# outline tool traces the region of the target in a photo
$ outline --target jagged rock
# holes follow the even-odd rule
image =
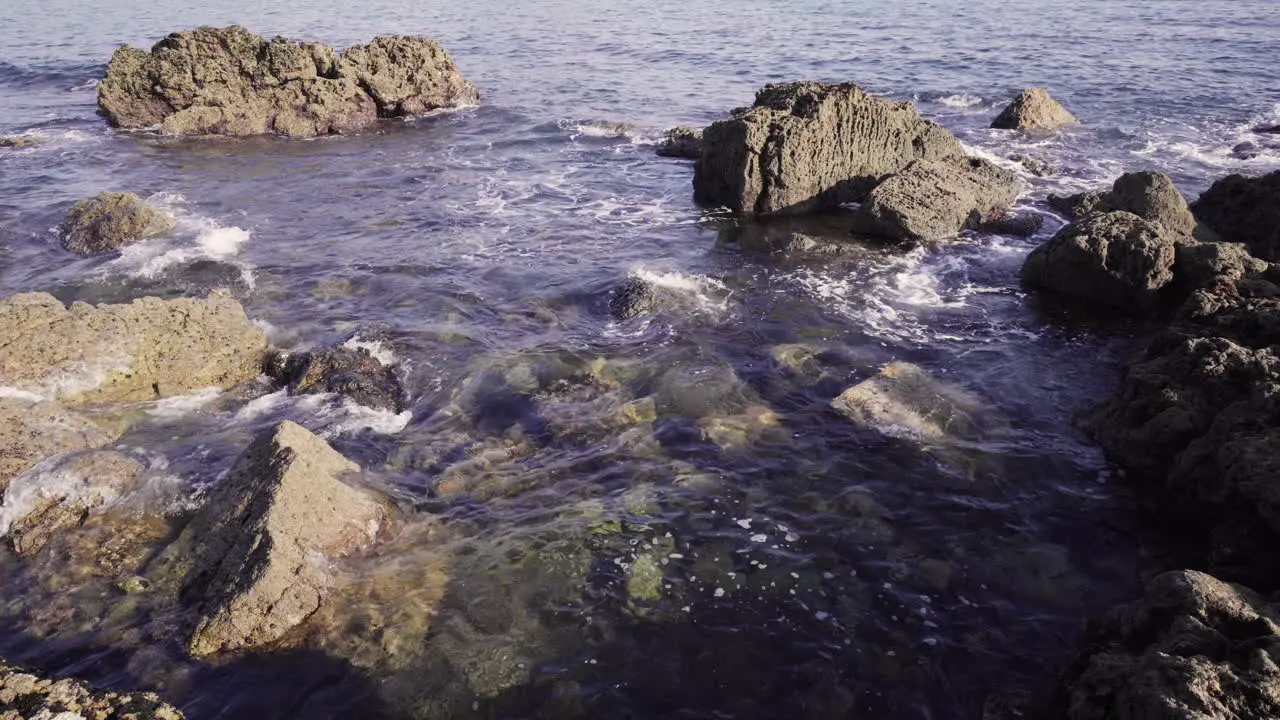
[[[94,197],[77,202],[59,228],[63,246],[70,251],[85,254],[111,252],[149,237],[167,232],[173,227],[173,220],[169,215],[152,207],[135,193],[105,192]]]
[[[114,439],[114,435],[86,418],[71,412],[52,402],[0,396],[0,491],[5,489],[12,478],[44,459],[57,453],[84,450],[103,445]]]
[[[227,387],[258,375],[266,345],[264,333],[250,322],[239,303],[223,292],[212,292],[205,300],[143,298],[128,304],[92,306],[78,301],[68,307],[46,293],[17,294],[0,302],[0,337],[10,338],[0,349],[0,384],[58,399],[69,404],[145,401],[212,386]]]
[[[1116,180],[1108,199],[1109,209],[1130,212],[1144,219],[1161,224],[1169,232],[1182,236],[1190,237],[1196,226],[1196,221],[1191,212],[1186,201],[1168,176],[1154,171],[1142,171],[1124,174]]]
[[[1042,88],[1030,88],[1021,92],[1010,105],[1006,107],[992,123],[990,127],[998,129],[1018,129],[1025,130],[1034,129],[1047,130],[1070,124],[1075,124],[1079,121]]]
[[[1254,256],[1272,262],[1280,262],[1280,170],[1261,177],[1251,178],[1239,175],[1232,175],[1216,181],[1191,207],[1196,218],[1220,235],[1223,241],[1244,243]]]
[[[1280,288],[1266,281],[1259,281],[1270,286],[1271,292],[1263,297],[1248,297],[1239,293],[1217,292],[1198,290],[1192,293],[1179,309],[1177,319],[1185,328],[1197,334],[1227,338],[1239,343],[1255,347],[1266,347],[1280,343]],[[1248,280],[1237,281],[1237,286],[1243,285],[1246,292],[1253,289],[1247,285]]]
[[[135,459],[115,451],[88,451],[54,456],[29,469],[11,481],[0,507],[0,532],[5,532],[19,555],[32,556],[39,552],[55,532],[81,524],[90,511],[114,500],[140,476],[145,468]]]
[[[1052,169],[1048,162],[1041,159],[1019,153],[1015,153],[1008,156],[1010,160],[1017,162],[1025,169],[1033,175],[1039,177],[1045,177],[1051,174]]]
[[[185,716],[153,693],[145,692],[97,692],[84,681],[68,678],[54,680],[0,662],[0,720],[180,720]]]
[[[301,352],[289,354],[273,367],[268,363],[268,371],[278,382],[288,385],[292,393],[305,394],[336,393],[349,398],[360,405],[399,413],[404,409],[405,393],[400,379],[394,366],[385,365],[364,347],[337,346],[314,353]]]
[[[1273,656],[1280,648],[1280,614],[1275,606],[1244,586],[1231,585],[1198,571],[1180,570],[1159,575],[1151,581],[1143,599],[1116,608],[1091,627],[1089,641],[1082,657],[1063,679],[1066,698],[1065,716],[1070,720],[1240,720],[1280,717],[1280,670]]]
[[[1263,274],[1269,269],[1268,263],[1251,256],[1246,246],[1239,243],[1202,242],[1182,245],[1176,248],[1176,258],[1174,268],[1175,278],[1180,285],[1188,291],[1206,288],[1213,288],[1223,283],[1233,284],[1244,278]]]
[[[831,406],[840,414],[859,425],[891,436],[934,442],[958,439],[977,439],[993,426],[990,407],[974,394],[960,387],[935,379],[919,366],[910,363],[895,361],[884,366],[878,374],[848,389],[832,401]]]
[[[701,158],[703,146],[702,131],[683,126],[669,129],[655,151],[660,156],[682,158],[695,160]]]
[[[1094,212],[1105,212],[1111,209],[1109,205],[1110,190],[1094,190],[1066,196],[1050,194],[1047,199],[1049,205],[1070,219],[1078,219]]]
[[[914,160],[941,160],[964,156],[959,142],[947,130],[922,118],[910,102],[897,103],[871,95],[854,84],[795,83],[766,86],[758,91],[754,107],[729,119],[715,123],[703,132],[704,147],[694,175],[695,198],[700,204],[725,206],[739,215],[768,215],[819,210],[861,200],[886,177],[903,169]]]
[[[1172,280],[1175,255],[1175,242],[1161,226],[1127,212],[1109,212],[1089,215],[1066,226],[1029,255],[1022,269],[1022,280],[1028,285],[1093,306],[1134,314],[1149,313],[1156,308],[1158,291]]]
[[[421,37],[381,37],[366,45],[353,46],[340,54],[323,44],[276,38],[269,41],[237,26],[222,29],[206,27],[170,34],[147,53],[125,45],[116,51],[97,92],[100,110],[114,126],[125,128],[160,127],[161,133],[173,135],[252,135],[273,133],[297,138],[367,129],[380,117],[399,117],[478,102],[478,90],[461,76],[449,56],[435,41]]]
[[[651,312],[658,307],[659,301],[658,297],[651,285],[640,278],[630,278],[611,292],[609,299],[609,307],[611,315],[617,320],[624,320]]]
[[[1044,219],[1043,215],[1036,213],[1009,213],[983,222],[979,229],[985,232],[1020,237],[1030,237],[1040,230],[1043,225]]]
[[[392,508],[384,501],[341,480],[342,476],[360,470],[326,443],[299,425],[286,421],[256,438],[212,493],[209,503],[185,529],[170,551],[180,557],[190,552],[181,595],[199,618],[188,646],[193,655],[204,656],[266,645],[277,640],[318,610],[331,586],[326,564],[367,549],[393,525]]]
[[[854,218],[853,231],[907,241],[937,240],[954,236],[964,229],[976,229],[985,221],[1002,215],[1016,199],[1023,186],[1015,174],[977,157],[949,161],[916,161],[878,185],[865,199]]]

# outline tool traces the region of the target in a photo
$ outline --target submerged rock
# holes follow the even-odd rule
[[[1061,105],[1049,95],[1045,89],[1036,87],[1024,90],[993,121],[990,127],[998,129],[1041,130],[1053,129],[1065,125],[1078,123],[1077,119]]]
[[[188,646],[193,655],[202,656],[271,644],[318,610],[330,587],[327,563],[365,550],[389,529],[393,511],[385,501],[345,483],[340,477],[360,470],[321,439],[288,420],[259,436],[247,449],[212,494],[208,505],[196,516],[171,550],[176,553],[192,553],[181,593],[199,618]]]
[[[5,489],[12,478],[46,458],[57,453],[85,450],[103,445],[114,439],[114,435],[86,418],[67,410],[52,402],[8,397],[0,397],[0,492]]]
[[[1015,174],[976,157],[948,161],[915,161],[874,188],[862,204],[854,218],[854,231],[906,241],[927,241],[951,237],[966,229],[977,229],[985,221],[1002,215],[1016,199],[1023,186]]]
[[[169,215],[152,207],[135,193],[105,192],[95,197],[77,202],[60,227],[61,240],[65,249],[84,254],[111,252],[149,237],[169,231],[174,223]]]
[[[668,130],[663,139],[658,145],[656,152],[659,156],[691,159],[695,160],[701,158],[703,147],[703,131],[684,126],[680,126]]]
[[[840,414],[859,425],[892,436],[934,442],[956,439],[977,439],[989,425],[990,408],[972,393],[962,388],[935,379],[922,368],[910,363],[895,361],[884,366],[878,374],[850,388],[832,401],[831,405]]]
[[[625,320],[651,312],[659,306],[659,298],[651,285],[640,278],[632,277],[611,291],[609,298],[609,310],[615,320]]]
[[[1065,717],[1071,720],[1147,720],[1157,718],[1173,720],[1233,720],[1280,717],[1280,669],[1272,656],[1280,643],[1280,611],[1253,591],[1193,570],[1182,570],[1161,574],[1152,580],[1143,599],[1118,607],[1092,626],[1085,654],[1063,680],[1066,699]]]
[[[266,344],[263,332],[248,320],[241,305],[225,293],[213,292],[204,300],[143,298],[127,304],[93,306],[79,301],[67,307],[54,297],[44,293],[19,294],[0,301],[0,336],[11,339],[0,348],[0,384],[74,404],[146,401],[213,386],[228,387],[259,375]]]
[[[704,147],[694,175],[695,198],[700,204],[725,206],[737,214],[749,216],[807,212],[863,200],[880,181],[916,160],[937,161],[964,156],[959,141],[945,129],[922,118],[910,102],[897,103],[871,95],[853,83],[837,85],[807,82],[766,86],[759,91],[753,107],[704,130]]]
[[[1175,256],[1175,242],[1162,226],[1126,212],[1093,213],[1066,226],[1028,256],[1022,269],[1022,281],[1030,286],[1098,308],[1104,308],[1131,314],[1146,314],[1156,309],[1159,290],[1172,281]]]
[[[363,347],[336,346],[313,353],[292,353],[279,363],[268,363],[268,370],[278,382],[288,385],[291,391],[300,394],[334,393],[344,396],[361,405],[398,413],[404,409],[405,393],[400,379],[394,366],[386,365]]]
[[[63,529],[80,525],[91,510],[113,501],[141,475],[145,468],[135,459],[115,451],[89,451],[53,457],[31,468],[10,483],[0,507],[0,527],[20,555],[30,556],[39,552],[54,534]]]
[[[353,132],[370,127],[379,117],[404,117],[478,102],[477,88],[461,76],[451,58],[437,42],[424,37],[381,37],[366,45],[352,46],[340,54],[326,45],[276,38],[269,41],[237,26],[223,28],[204,27],[172,34],[157,43],[149,53],[125,45],[116,51],[98,88],[98,106],[111,124],[124,128],[160,127],[162,133],[172,135],[254,135],[271,133],[293,137]]]
[[[1191,207],[1196,218],[1220,235],[1223,241],[1244,243],[1254,256],[1272,262],[1280,262],[1280,170],[1264,176],[1253,178],[1235,174],[1216,181]]]
[[[6,148],[21,149],[35,146],[40,144],[40,140],[36,137],[32,135],[0,135],[0,148]]]
[[[83,681],[71,678],[51,679],[0,662],[0,718],[7,720],[76,720],[84,718],[122,720],[180,720],[185,716],[151,692],[99,692]]]

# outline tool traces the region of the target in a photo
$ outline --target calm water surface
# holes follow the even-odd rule
[[[79,608],[54,629],[30,620],[49,598],[9,581],[0,655],[115,686],[157,688],[195,717],[795,717],[968,718],[1051,687],[1086,616],[1134,592],[1141,573],[1160,565],[1161,546],[1074,417],[1110,390],[1140,328],[1082,322],[1045,311],[1020,291],[1016,273],[1027,252],[1062,224],[1050,215],[1039,238],[977,236],[914,251],[868,245],[839,260],[786,259],[740,251],[728,221],[692,205],[688,163],[654,157],[652,144],[665,126],[713,122],[768,81],[850,80],[917,105],[986,157],[1031,154],[1055,169],[1049,179],[1031,178],[1022,206],[1046,213],[1045,194],[1098,186],[1131,169],[1168,171],[1190,197],[1227,172],[1260,173],[1280,166],[1277,148],[1236,149],[1255,125],[1280,123],[1280,19],[1272,0],[1019,2],[751,0],[630,3],[244,2],[182,4],[8,0],[0,38],[0,132],[35,135],[37,147],[0,151],[0,294],[36,290],[97,302],[232,289],[276,343],[292,349],[364,341],[400,364],[413,403],[402,416],[269,392],[205,393],[139,407],[123,443],[149,459],[148,481],[132,502],[149,514],[179,517],[196,506],[254,432],[288,417],[314,429],[369,470],[367,481],[397,496],[413,517],[404,535],[377,557],[333,569],[344,585],[325,626],[287,651],[208,666],[187,661],[159,622],[105,618],[119,594],[111,588],[70,585]],[[442,41],[484,94],[482,107],[384,126],[366,135],[293,142],[272,139],[181,141],[110,131],[95,113],[95,82],[118,43],[148,47],[170,30],[227,24],[344,46],[382,34],[428,34]],[[908,360],[982,397],[1000,431],[976,441],[930,446],[853,427],[826,409],[831,398],[892,360]],[[51,231],[76,199],[117,188],[152,196],[179,218],[178,232],[109,257],[71,258]],[[1032,139],[984,129],[1018,88],[1044,84],[1085,123],[1057,137]],[[612,322],[606,292],[631,275],[657,284],[667,309],[649,318]]]

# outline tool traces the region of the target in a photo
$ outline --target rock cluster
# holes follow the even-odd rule
[[[1038,130],[1050,130],[1066,125],[1079,123],[1077,119],[1042,88],[1030,88],[1021,92],[1010,105],[1005,108],[992,122],[991,127],[998,129]]]
[[[184,715],[152,693],[97,692],[85,682],[73,679],[52,679],[0,662],[0,720],[75,720],[85,718],[97,720],[181,720]]]
[[[116,51],[98,88],[99,109],[114,126],[125,128],[158,128],[166,135],[222,135],[239,136],[273,134],[296,137],[355,132],[371,127],[379,118],[404,117],[478,102],[477,88],[460,75],[452,59],[438,43],[425,37],[381,37],[368,44],[351,47],[340,53],[323,44],[278,38],[267,40],[237,26],[223,28],[204,27],[171,34],[155,45],[149,53],[125,45]]]
[[[173,219],[165,213],[152,207],[135,193],[105,192],[91,198],[77,202],[60,227],[61,242],[66,249],[83,254],[111,252],[151,236],[162,234],[173,227]]]

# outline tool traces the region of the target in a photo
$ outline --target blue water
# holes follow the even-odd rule
[[[1074,419],[1110,389],[1141,328],[1062,317],[1022,294],[1016,273],[1027,252],[1062,223],[1050,215],[1040,236],[1028,240],[978,235],[910,252],[869,246],[842,260],[785,259],[744,253],[724,242],[725,220],[692,205],[689,164],[652,154],[662,128],[713,122],[772,80],[848,80],[917,105],[985,157],[1036,156],[1054,171],[1029,182],[1021,207],[1046,213],[1045,194],[1101,186],[1128,169],[1162,169],[1191,198],[1223,174],[1280,168],[1280,151],[1249,130],[1280,122],[1280,19],[1273,0],[784,2],[518,3],[305,2],[177,4],[10,1],[0,33],[0,132],[36,139],[31,149],[0,149],[0,294],[39,289],[95,302],[231,288],[277,344],[290,349],[374,338],[402,364],[412,412],[397,418],[267,393],[149,408],[123,441],[152,458],[150,512],[184,516],[255,431],[287,417],[321,432],[413,510],[415,533],[380,557],[333,572],[392,588],[348,601],[350,633],[317,634],[294,648],[213,667],[187,660],[161,624],[105,622],[94,608],[50,633],[29,610],[48,597],[10,581],[2,656],[119,687],[154,687],[196,717],[824,717],[979,718],[985,704],[1044,694],[1071,653],[1082,619],[1133,593],[1143,572],[1160,567],[1163,546]],[[226,24],[344,46],[382,34],[427,34],[441,41],[483,93],[482,106],[339,139],[179,140],[111,131],[95,113],[95,82],[118,43],[148,47],[170,30]],[[1014,431],[1009,437],[943,454],[850,426],[825,410],[830,398],[898,358],[981,395]],[[71,258],[51,231],[74,201],[107,189],[151,195],[179,218],[178,232],[113,257]],[[1050,138],[1025,138],[985,127],[1020,87],[1045,85],[1084,125]],[[633,274],[659,283],[669,310],[650,319],[613,323],[604,308],[607,290]],[[669,556],[656,608],[628,600],[627,573],[647,546]],[[619,386],[521,395],[522,378],[568,376],[602,358]],[[653,398],[658,420],[620,429],[600,420],[624,402]],[[386,627],[418,627],[426,616],[431,628],[390,654]],[[797,371],[778,360],[794,344],[819,357]]]

